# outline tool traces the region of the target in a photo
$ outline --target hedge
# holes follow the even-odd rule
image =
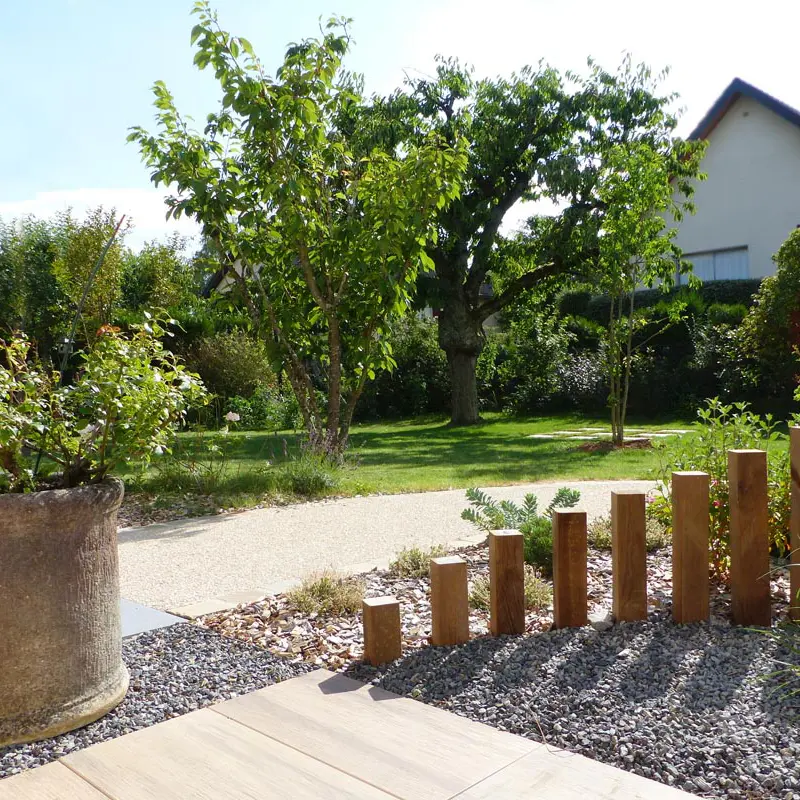
[[[760,289],[761,279],[708,281],[696,290],[690,290],[685,287],[676,287],[664,293],[659,289],[646,289],[635,292],[634,303],[635,308],[652,307],[681,293],[696,305],[706,306],[716,304],[753,306],[753,295]],[[610,299],[608,295],[591,295],[583,289],[563,292],[558,299],[558,313],[564,316],[581,316],[603,325],[607,324],[610,313]]]

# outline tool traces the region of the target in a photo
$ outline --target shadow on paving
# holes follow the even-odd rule
[[[139,528],[119,529],[118,534],[118,543],[123,544],[129,542],[134,542],[158,540],[186,539],[202,534],[209,525],[224,522],[232,515],[223,515],[203,517],[195,519],[161,523],[153,523]]]

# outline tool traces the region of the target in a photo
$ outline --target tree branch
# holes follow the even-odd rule
[[[538,282],[563,272],[565,266],[559,261],[554,261],[547,264],[541,265],[531,271],[520,276],[510,283],[502,293],[477,306],[475,313],[476,318],[482,322],[490,316],[500,311],[513,301],[520,293],[535,286]]]

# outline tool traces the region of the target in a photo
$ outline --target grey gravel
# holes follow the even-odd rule
[[[168,628],[127,638],[123,642],[123,658],[130,672],[130,689],[122,704],[103,718],[81,729],[40,742],[0,748],[0,779],[54,760],[69,753],[99,742],[114,738],[220,701],[253,691],[309,670],[308,665],[288,663],[260,648],[224,637],[194,625],[180,624]]]
[[[617,625],[603,633],[588,627],[518,637],[480,638],[454,648],[424,648],[381,670],[359,665],[350,670],[352,676],[505,730],[576,752],[702,796],[756,800],[800,798],[800,709],[786,693],[791,687],[776,691],[781,680],[770,676],[784,660],[797,664],[799,659],[779,641],[760,632],[733,627],[718,618],[709,623],[677,626],[660,610],[646,622]]]

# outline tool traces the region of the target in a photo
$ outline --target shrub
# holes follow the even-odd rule
[[[559,315],[563,317],[573,316],[585,318],[589,303],[592,298],[592,292],[588,290],[579,289],[577,290],[565,291],[561,293],[557,299],[557,310]]]
[[[763,418],[749,411],[746,403],[726,405],[715,398],[697,412],[701,423],[698,433],[655,444],[660,456],[659,476],[662,495],[651,504],[651,513],[671,532],[670,480],[673,471],[703,471],[710,475],[710,553],[712,570],[717,577],[726,580],[730,564],[729,534],[730,514],[729,507],[727,454],[730,449],[763,449],[767,450],[769,527],[770,542],[774,553],[781,556],[788,552],[789,544],[790,490],[788,452],[778,443],[786,437],[776,432],[776,426],[770,414]]]
[[[651,505],[648,505],[648,513],[646,521],[646,547],[648,551],[654,551],[671,546],[671,532],[663,522],[660,514],[654,516],[649,510]],[[612,536],[611,521],[609,517],[600,517],[593,520],[588,526],[588,542],[598,550],[611,550]]]
[[[430,570],[430,559],[447,556],[447,549],[442,545],[437,545],[427,549],[422,549],[417,547],[405,548],[399,551],[389,566],[389,573],[401,578],[423,578],[428,577]]]
[[[282,394],[276,386],[260,385],[249,398],[235,396],[227,399],[223,407],[223,416],[232,412],[240,417],[236,422],[236,429],[243,430],[276,431],[297,429],[301,425],[299,407],[294,393]]]
[[[153,319],[129,337],[107,325],[99,330],[90,349],[80,354],[81,368],[71,385],[61,385],[59,375],[32,362],[29,340],[17,336],[6,342],[0,340],[0,491],[21,492],[39,488],[65,488],[101,481],[124,463],[146,466],[153,456],[168,450],[189,406],[206,402],[207,394],[195,375],[187,371],[175,356],[164,349],[159,338],[167,332]],[[46,481],[26,457],[26,451],[40,451],[46,464],[57,464],[61,471]]]
[[[509,500],[496,502],[487,494],[476,488],[467,490],[466,496],[472,507],[462,510],[462,519],[468,520],[483,530],[515,529],[523,533],[525,562],[531,565],[539,567],[546,576],[552,574],[553,554],[552,529],[552,513],[554,509],[575,507],[580,498],[580,491],[561,487],[541,517],[538,513],[538,499],[532,494],[525,494],[522,507]]]
[[[548,583],[540,578],[535,569],[526,563],[524,584],[525,592],[525,604],[526,610],[539,610],[547,607],[552,602],[552,591]],[[470,584],[469,602],[472,608],[488,611],[490,607],[490,582],[488,576],[478,576]]]
[[[741,362],[740,377],[763,395],[779,398],[790,397],[797,383],[797,375],[800,370],[800,357],[797,352],[800,345],[800,230],[794,230],[773,258],[778,268],[774,275],[764,279],[755,298],[755,303],[737,331],[735,338]]]
[[[366,586],[360,578],[342,576],[332,571],[324,571],[303,580],[299,587],[287,593],[287,598],[291,606],[300,613],[309,614],[315,613],[321,616],[339,616],[357,613],[361,608]]]
[[[276,481],[279,489],[291,494],[307,498],[325,496],[335,491],[339,484],[338,468],[323,456],[318,455],[308,452],[303,452],[300,456],[284,463],[276,468]]]
[[[434,320],[419,319],[415,316],[409,316],[395,323],[389,339],[392,349],[392,356],[396,364],[391,371],[383,371],[372,381],[367,384],[356,412],[359,419],[374,418],[396,418],[448,412],[450,400],[450,380],[447,360],[438,343],[438,323]]]
[[[569,360],[569,348],[571,337],[562,321],[533,309],[524,309],[518,318],[512,322],[509,340],[508,357],[502,368],[509,403],[515,410],[525,412],[535,411],[547,405],[560,388],[559,373],[561,366]]]
[[[560,407],[567,407],[587,411],[602,409],[607,406],[608,390],[608,379],[604,369],[602,352],[582,352],[572,354],[556,365],[557,388],[554,402]]]
[[[200,339],[190,346],[186,354],[186,361],[190,368],[199,374],[205,385],[216,395],[223,400],[236,396],[250,398],[259,387],[274,387],[276,380],[270,365],[267,350],[264,343],[251,337],[244,332],[219,333]]]

